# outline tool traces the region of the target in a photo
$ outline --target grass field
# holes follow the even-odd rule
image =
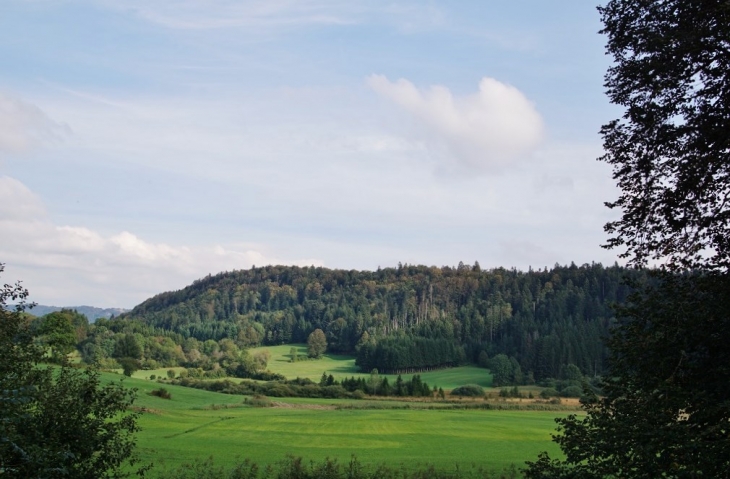
[[[465,466],[474,464],[498,471],[513,463],[519,466],[545,449],[556,455],[558,451],[550,441],[556,412],[463,410],[383,409],[334,409],[332,405],[345,405],[349,401],[333,400],[283,399],[279,408],[254,408],[243,404],[243,397],[227,395],[181,387],[164,385],[172,394],[172,400],[161,399],[147,394],[161,385],[151,381],[129,378],[124,383],[139,390],[137,405],[146,409],[139,421],[143,431],[138,434],[138,450],[145,461],[154,463],[158,469],[173,467],[197,458],[214,457],[216,464],[232,464],[247,457],[263,465],[278,462],[288,454],[303,457],[308,460],[321,460],[328,457],[347,462],[354,453],[362,463],[414,466],[421,464],[433,464],[439,468],[453,469],[455,462]],[[118,379],[119,375],[105,374],[106,379]],[[361,406],[364,401],[353,401]]]
[[[252,354],[262,350],[268,350],[271,354],[271,358],[268,364],[268,369],[292,379],[297,377],[308,378],[318,382],[324,372],[331,374],[338,380],[353,376],[359,376],[370,377],[366,374],[360,373],[356,365],[354,356],[326,354],[319,360],[306,360],[307,349],[305,344],[269,346],[250,349]],[[422,379],[432,387],[436,385],[447,390],[466,384],[478,384],[485,387],[492,386],[492,376],[487,370],[473,366],[462,366],[459,367],[420,373]],[[290,347],[296,347],[299,356],[305,359],[301,361],[290,362]],[[394,383],[397,377],[393,375],[383,375],[388,377],[390,384]],[[410,379],[411,375],[402,375],[404,380]]]

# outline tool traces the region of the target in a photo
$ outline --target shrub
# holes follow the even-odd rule
[[[247,401],[251,406],[256,407],[272,407],[272,401],[267,397],[263,395],[255,394],[251,399]]]
[[[567,387],[561,391],[561,396],[565,397],[576,398],[580,398],[583,393],[583,391],[581,387],[577,386],[570,386],[568,387]]]
[[[474,384],[468,384],[456,388],[449,393],[453,396],[470,396],[475,397],[484,395],[484,390],[481,386]]]
[[[546,399],[559,396],[559,395],[558,391],[552,388],[547,388],[542,391],[541,390],[540,396],[541,398]]]
[[[163,388],[159,388],[151,391],[150,394],[153,396],[159,397],[163,399],[171,399],[171,394],[167,389]]]

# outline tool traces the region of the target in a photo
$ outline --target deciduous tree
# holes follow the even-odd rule
[[[602,128],[605,153],[602,159],[613,166],[613,176],[621,190],[619,198],[607,205],[622,212],[620,219],[606,224],[606,231],[611,234],[608,247],[626,247],[624,255],[631,264],[642,265],[652,259],[663,261],[672,267],[726,270],[730,265],[730,113],[730,4],[725,0],[686,1],[682,0],[612,0],[599,9],[605,26],[602,32],[607,36],[607,51],[616,61],[606,75],[607,93],[611,101],[625,108],[623,118],[609,123]]]
[[[5,284],[0,291],[0,475],[9,478],[107,478],[129,476],[127,464],[135,462],[134,450],[135,444],[134,433],[138,431],[137,414],[127,412],[135,398],[135,392],[125,388],[119,383],[101,384],[99,373],[92,369],[74,369],[64,365],[52,368],[41,366],[44,350],[36,345],[27,320],[23,313],[27,291],[18,283],[11,285]],[[13,309],[8,307],[8,300],[19,304]]]
[[[308,353],[309,357],[316,358],[320,358],[327,348],[327,342],[326,337],[324,333],[321,329],[317,328],[310,334],[307,341],[308,347]]]
[[[608,95],[613,102],[626,108],[624,117],[603,127],[605,161],[613,165],[621,195],[607,206],[621,210],[621,219],[607,224],[609,247],[623,247],[630,263],[640,267],[655,259],[663,263],[650,282],[634,285],[636,290],[627,306],[618,309],[619,322],[608,343],[611,353],[609,371],[603,383],[603,397],[590,396],[583,401],[587,414],[558,420],[560,434],[554,438],[565,454],[565,460],[554,460],[544,453],[526,471],[527,478],[674,478],[730,478],[730,212],[730,4],[725,0],[611,0],[600,10],[608,39],[607,49],[616,62],[607,75]]]
[[[72,325],[70,311],[64,310],[51,313],[41,318],[41,323],[38,332],[42,337],[43,342],[50,350],[51,359],[55,362],[65,362],[67,355],[74,351],[77,343],[76,338],[75,329]]]

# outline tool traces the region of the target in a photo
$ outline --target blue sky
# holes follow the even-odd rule
[[[608,166],[595,160],[601,153],[600,126],[621,114],[603,97],[603,75],[608,65],[595,6],[583,1],[452,2],[160,0],[5,0],[0,9],[0,260],[6,264],[5,281],[21,278],[39,304],[131,307],[157,292],[177,289],[206,274],[273,263],[368,269],[406,263],[442,266],[479,261],[482,267],[540,268],[558,263],[615,262],[616,253],[599,248],[606,238],[601,226],[614,215],[602,205],[617,195]]]

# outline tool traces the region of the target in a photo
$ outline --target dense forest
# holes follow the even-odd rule
[[[157,295],[102,326],[118,332],[123,330],[162,337],[181,346],[176,353],[180,362],[219,350],[212,344],[227,343],[226,348],[302,342],[318,327],[326,333],[328,351],[355,354],[366,351],[357,358],[364,370],[380,366],[384,371],[418,371],[463,362],[484,363],[498,355],[506,355],[518,365],[526,378],[559,377],[567,364],[576,364],[585,375],[601,374],[607,354],[602,342],[613,322],[612,304],[624,302],[629,292],[625,279],[645,274],[640,271],[598,264],[559,266],[525,272],[503,269],[482,270],[477,262],[470,267],[461,263],[456,268],[403,265],[371,271],[337,270],[318,267],[268,266],[210,275],[181,290]],[[427,346],[439,355],[421,354]]]

